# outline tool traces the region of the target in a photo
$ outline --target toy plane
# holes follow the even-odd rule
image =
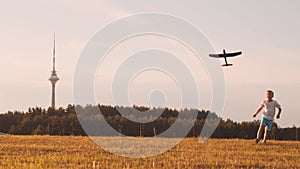
[[[231,66],[234,64],[228,64],[227,59],[227,57],[234,57],[242,54],[241,50],[240,52],[238,52],[226,53],[225,49],[223,49],[223,53],[219,54],[209,54],[210,57],[219,58],[224,58],[225,60],[225,64],[221,65],[224,66]]]

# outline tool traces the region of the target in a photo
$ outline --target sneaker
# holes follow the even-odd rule
[[[260,140],[259,139],[255,139],[255,143],[258,144]]]
[[[267,143],[266,140],[263,140],[262,143],[265,144]]]

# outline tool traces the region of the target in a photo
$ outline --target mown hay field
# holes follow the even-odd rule
[[[197,138],[185,138],[182,142],[172,149],[162,154],[156,156],[145,158],[131,158],[115,155],[105,151],[94,143],[89,137],[71,136],[22,136],[0,135],[0,168],[20,168],[24,169],[31,168],[98,168],[104,169],[109,168],[115,169],[122,168],[134,168],[138,169],[142,168],[146,169],[155,168],[172,168],[182,169],[187,168],[191,169],[198,168],[278,168],[282,169],[289,168],[300,168],[300,142],[294,141],[277,141],[271,140],[266,144],[260,144],[256,145],[253,140],[227,139],[210,139],[204,143],[199,143]]]

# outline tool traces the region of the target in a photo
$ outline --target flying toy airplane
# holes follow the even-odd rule
[[[238,52],[226,53],[225,49],[223,49],[223,53],[219,54],[209,54],[210,57],[219,58],[224,58],[225,60],[225,64],[221,65],[224,66],[231,66],[234,64],[228,64],[227,59],[227,57],[234,57],[242,54],[241,50],[240,52]]]

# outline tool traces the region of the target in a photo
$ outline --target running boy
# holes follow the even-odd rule
[[[281,110],[282,110],[281,107],[276,100],[273,100],[274,95],[273,91],[269,90],[267,90],[266,93],[266,100],[262,101],[262,102],[259,108],[253,116],[254,117],[256,117],[259,112],[264,108],[262,119],[260,126],[257,132],[257,137],[255,141],[257,143],[259,142],[263,129],[264,128],[265,128],[265,132],[264,137],[262,141],[264,143],[266,143],[266,140],[269,133],[271,129],[275,114],[275,108],[279,109],[278,110],[278,113],[276,117],[278,119],[280,118]]]

